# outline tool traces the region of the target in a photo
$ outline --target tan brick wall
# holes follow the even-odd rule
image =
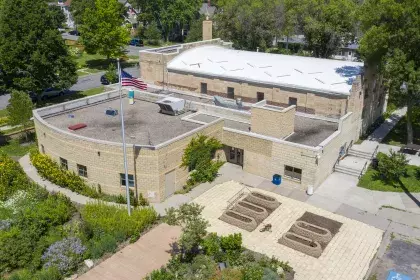
[[[35,125],[39,147],[43,146],[46,153],[58,162],[60,157],[68,161],[69,169],[77,173],[77,163],[87,167],[88,177],[85,181],[96,187],[99,183],[103,192],[111,194],[125,194],[125,188],[120,187],[120,173],[124,173],[122,145],[101,144],[93,141],[85,140],[52,129],[35,119]],[[201,130],[197,133],[181,139],[156,150],[128,145],[128,164],[129,174],[135,175],[136,185],[138,192],[142,193],[144,197],[148,197],[149,192],[155,192],[155,198],[149,200],[153,202],[161,201],[165,199],[165,174],[172,170],[176,169],[176,186],[178,190],[184,185],[188,177],[188,171],[180,167],[182,155],[185,148],[193,137],[198,134],[202,134],[215,137],[221,140],[222,136],[223,120],[217,123],[209,126]]]
[[[292,134],[294,131],[294,123],[296,110],[295,106],[291,106],[285,109],[281,110],[277,110],[269,108],[253,106],[251,110],[251,130],[252,132],[281,139]]]
[[[202,29],[203,38],[204,42],[206,40],[211,40],[212,38],[212,24],[213,24],[211,20],[207,20],[203,21],[203,31]]]
[[[346,111],[347,96],[336,96],[325,94],[319,94],[293,89],[266,87],[258,85],[210,78],[188,74],[169,72],[167,78],[170,88],[200,93],[201,87],[201,83],[207,83],[207,94],[227,97],[227,87],[234,88],[235,97],[241,97],[243,101],[250,102],[257,102],[257,92],[262,92],[268,104],[284,107],[289,107],[289,98],[297,98],[297,104],[296,111],[330,117],[339,117],[345,115]]]

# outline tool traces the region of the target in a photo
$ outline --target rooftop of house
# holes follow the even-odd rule
[[[203,125],[195,123],[181,120],[181,118],[187,116],[188,112],[178,116],[167,115],[159,113],[160,109],[157,104],[137,99],[133,105],[128,105],[128,99],[124,97],[124,112],[125,122],[126,142],[132,144],[155,146],[197,128]],[[70,131],[70,133],[96,139],[114,142],[122,142],[121,133],[121,124],[119,115],[113,117],[105,115],[105,111],[110,108],[120,110],[120,103],[119,99],[110,100],[87,107],[85,107],[53,116],[43,118],[50,124],[60,129]],[[88,126],[79,130],[73,131],[68,130],[68,126],[83,123]]]
[[[183,52],[170,61],[167,67],[168,71],[176,71],[226,79],[237,80],[252,83],[279,86],[328,94],[341,95],[349,95],[352,87],[353,81],[363,72],[363,63],[337,60],[316,58],[245,51],[236,50],[213,45],[207,45],[190,49]]]
[[[145,101],[139,95],[133,105],[129,105],[127,97],[123,99],[126,137],[126,142],[132,144],[156,146],[177,137],[217,120],[223,119],[224,127],[244,132],[251,132],[251,126],[249,116],[241,120],[235,117],[236,112],[245,116],[250,113],[229,109],[216,109],[217,113],[211,112],[214,105],[209,103],[206,98],[202,103],[200,98],[190,100],[210,107],[204,111],[188,111],[176,116],[161,114],[159,105],[153,102]],[[121,126],[119,114],[115,116],[106,115],[105,111],[109,109],[115,109],[119,111],[120,107],[119,98],[114,98],[99,102],[95,102],[89,105],[81,105],[89,103],[81,103],[80,107],[62,111],[57,111],[51,107],[51,113],[47,113],[42,117],[46,122],[55,127],[73,134],[90,138],[112,142],[121,142]],[[307,115],[300,113],[296,113],[294,133],[284,140],[291,142],[316,147],[338,129],[338,122]],[[86,127],[72,131],[69,126],[85,123]],[[167,97],[167,95],[153,95],[156,101]],[[176,97],[184,97],[183,94]]]

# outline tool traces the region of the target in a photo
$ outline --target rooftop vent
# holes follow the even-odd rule
[[[159,105],[161,113],[171,115],[179,115],[183,113],[184,113],[185,101],[184,99],[181,99],[173,97],[167,97],[163,99],[156,102]]]

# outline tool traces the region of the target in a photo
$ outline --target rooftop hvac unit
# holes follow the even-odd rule
[[[171,115],[178,115],[184,113],[185,101],[184,99],[175,98],[173,97],[167,97],[163,99],[156,102],[159,105],[161,113]]]

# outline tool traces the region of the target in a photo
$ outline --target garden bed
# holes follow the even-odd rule
[[[220,220],[248,231],[254,231],[257,226],[257,222],[253,218],[231,210],[228,210],[224,212],[220,218]]]
[[[281,205],[282,204],[273,197],[257,192],[251,192],[245,197],[244,201],[246,201],[255,204],[264,208],[271,214],[275,209]]]
[[[323,249],[322,251],[321,245],[317,242],[305,237],[296,234],[291,232],[286,232],[279,240],[278,242],[288,247],[306,254],[314,257],[317,258],[321,256]]]
[[[256,220],[257,224],[260,224],[263,220],[267,218],[269,214],[266,209],[248,202],[244,201],[238,201],[234,207],[231,209],[242,214],[253,218]]]

